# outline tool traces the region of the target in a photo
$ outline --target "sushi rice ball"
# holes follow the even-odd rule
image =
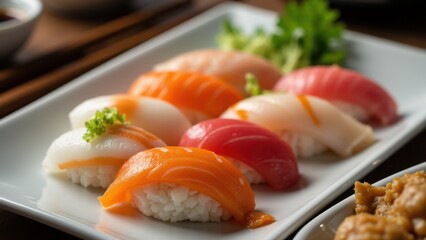
[[[288,93],[310,95],[328,100],[341,110],[360,121],[368,123],[372,125],[384,126],[394,123],[398,118],[398,109],[397,104],[390,92],[376,82],[358,72],[333,65],[335,66],[316,66],[306,67],[295,71],[281,78],[274,86],[274,91],[284,91]]]
[[[265,89],[271,89],[274,85],[282,76],[278,68],[261,57],[247,53],[238,51],[226,51],[215,49],[201,49],[183,53],[156,65],[153,71],[188,71],[197,72],[216,77],[221,79],[228,83],[237,89],[242,95],[247,96],[247,92],[245,91],[246,77],[246,73],[252,73],[259,81],[260,86]]]
[[[198,148],[188,148],[173,146],[154,148],[139,153],[131,157],[121,168],[116,178],[99,200],[104,208],[110,209],[123,203],[129,203],[145,215],[153,217],[162,221],[175,222],[187,220],[201,222],[215,222],[227,220],[232,217],[239,223],[246,227],[253,228],[259,227],[273,222],[274,218],[267,214],[254,211],[255,205],[254,194],[248,182],[235,166],[225,158],[210,151]]]
[[[115,94],[113,95],[104,95],[88,99],[79,104],[72,109],[69,114],[69,120],[73,129],[77,128],[84,127],[86,120],[95,114],[97,110],[107,107],[111,108],[115,107],[122,114],[126,114],[126,120],[130,122],[133,125],[140,127],[162,139],[166,143],[169,145],[177,145],[183,133],[190,127],[190,123],[183,113],[173,105],[163,100],[149,97],[134,96],[123,94]]]
[[[80,128],[69,131],[63,134],[53,141],[48,149],[42,164],[48,172],[59,174],[66,172],[69,178],[75,183],[80,184],[85,187],[91,186],[105,188],[112,182],[119,168],[125,162],[133,155],[144,150],[155,147],[166,146],[166,144],[160,139],[146,131],[140,128],[128,125],[114,125],[104,134],[89,142],[82,138],[86,132],[86,128]]]
[[[368,125],[362,123],[340,110],[328,101],[313,96],[289,94],[277,93],[271,93],[247,98],[235,104],[224,112],[221,116],[221,118],[246,120],[268,129],[277,134],[292,147],[294,153],[297,157],[306,158],[321,154],[326,151],[330,150],[342,157],[348,157],[370,146],[374,141],[374,134],[372,128]]]
[[[139,76],[129,87],[128,94],[134,96],[140,96],[156,98],[170,103],[179,108],[192,124],[194,124],[200,121],[217,117],[230,106],[244,97],[231,85],[219,78],[214,77],[195,72],[181,71],[158,71],[145,73]]]
[[[284,190],[290,188],[296,184],[300,178],[297,160],[293,153],[290,145],[280,139],[280,137],[267,129],[246,121],[231,119],[222,119],[218,118],[201,122],[191,127],[183,136],[179,145],[186,147],[196,147],[206,149],[214,152],[229,159],[244,175],[250,183],[255,184],[266,182],[272,188],[276,190]]]

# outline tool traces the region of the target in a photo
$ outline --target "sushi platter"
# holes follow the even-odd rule
[[[224,20],[229,19],[244,31],[253,32],[259,25],[270,30],[276,19],[276,13],[235,2],[227,2],[219,5],[127,52],[80,77],[16,112],[0,120],[0,153],[0,207],[17,213],[82,238],[97,239],[222,239],[238,240],[247,239],[283,239],[290,235],[359,179],[377,167],[418,133],[426,126],[426,69],[426,51],[350,31],[345,31],[344,38],[348,53],[344,66],[374,80],[390,93],[393,99],[382,93],[390,109],[376,116],[382,124],[373,128],[348,118],[325,101],[299,95],[259,96],[253,97],[260,101],[293,105],[292,112],[302,112],[304,117],[282,114],[297,128],[312,134],[320,124],[329,126],[324,142],[330,141],[332,151],[317,155],[297,153],[305,157],[296,161],[291,149],[269,131],[282,131],[280,121],[272,118],[266,119],[267,112],[253,113],[251,106],[259,103],[243,98],[243,82],[236,79],[237,90],[204,76],[186,76],[190,73],[180,73],[171,77],[176,80],[189,78],[203,83],[220,86],[220,91],[203,92],[202,101],[191,97],[179,111],[170,104],[154,99],[140,100],[140,116],[152,116],[156,123],[140,123],[160,138],[130,126],[114,128],[114,135],[127,136],[131,152],[127,159],[138,152],[117,176],[120,182],[113,182],[110,189],[95,188],[100,185],[105,188],[113,181],[102,179],[100,183],[77,178],[71,172],[70,179],[59,173],[61,169],[86,163],[72,161],[79,158],[77,147],[87,144],[81,139],[82,131],[75,131],[57,141],[58,136],[77,126],[83,126],[93,104],[112,102],[109,96],[129,92],[134,95],[144,92],[145,96],[151,96],[146,87],[153,77],[161,79],[164,74],[148,73],[153,68],[165,68],[170,58],[193,50],[217,48],[215,39]],[[102,208],[130,198],[123,186],[129,186],[127,177],[135,175],[130,165],[143,161],[153,161],[153,171],[146,165],[141,171],[149,170],[147,179],[169,162],[155,166],[160,161],[149,156],[175,156],[174,150],[189,158],[194,154],[214,162],[212,169],[224,163],[230,173],[200,167],[201,171],[214,176],[224,176],[215,184],[214,178],[205,177],[214,188],[221,183],[220,195],[226,196],[226,190],[235,199],[227,206],[235,220],[216,222],[163,222],[153,217],[145,216],[135,208],[124,207],[111,210]],[[191,147],[205,145],[218,141],[199,139],[201,130],[226,124],[240,127],[262,139],[267,138],[271,148],[268,154],[272,155],[272,146],[287,160],[267,165],[260,170],[268,184],[250,185],[227,159]],[[258,228],[246,223],[244,214],[255,211],[268,223]],[[167,183],[168,192],[177,192],[171,197],[196,196],[191,190],[181,189]],[[264,150],[253,148],[244,153],[225,150],[228,156],[236,155],[246,159]],[[227,118],[189,127],[202,120],[216,117],[222,113]],[[204,165],[194,161],[174,168],[195,169]],[[64,150],[62,141],[69,142],[77,135],[76,145]],[[277,173],[269,170],[274,166],[287,166],[288,170]],[[263,128],[240,121],[248,119],[260,124],[269,121]],[[327,114],[314,114],[310,108],[320,106]],[[245,186],[242,201],[236,194],[239,185]],[[134,101],[134,97],[117,95],[121,102]],[[190,185],[203,193],[202,186],[211,185],[200,183]],[[122,142],[110,141],[103,145],[122,146]],[[165,181],[172,169],[166,169],[161,181]],[[242,133],[227,131],[223,138]],[[253,146],[266,143],[256,140],[250,140]],[[276,109],[280,107],[264,105],[263,109]],[[351,133],[340,138],[338,131]],[[374,100],[368,100],[364,106],[374,105]],[[190,97],[188,92],[175,99]],[[218,108],[200,111],[212,105]],[[229,185],[221,181],[229,176]],[[199,107],[198,111],[190,112],[191,107]],[[198,174],[187,170],[186,176]],[[180,82],[173,87],[192,83]],[[109,175],[111,170],[98,169]],[[168,90],[165,84],[160,93]],[[173,126],[164,124],[173,120]],[[336,66],[331,71],[340,71]],[[272,83],[262,83],[271,87]],[[236,139],[226,139],[227,143]],[[190,133],[183,134],[188,128]],[[100,158],[96,162],[106,161]],[[141,197],[139,201],[148,201]]]

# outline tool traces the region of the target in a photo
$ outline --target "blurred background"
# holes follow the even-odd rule
[[[53,49],[63,46],[66,42],[79,38],[76,35],[89,31],[109,21],[120,17],[139,9],[148,9],[162,3],[170,2],[171,0],[128,0],[122,1],[110,0],[77,1],[71,0],[42,0],[45,6],[31,38],[13,61],[21,62]],[[341,20],[345,22],[348,29],[382,37],[423,48],[426,48],[426,44],[421,40],[416,40],[426,38],[426,1],[422,0],[329,0],[330,6],[341,11]],[[244,2],[279,12],[288,0],[240,0]],[[218,0],[191,0],[191,5],[199,7]],[[103,8],[95,4],[100,1],[108,2]],[[180,11],[184,11],[188,7],[182,6]]]
[[[426,39],[426,1],[422,0],[329,0],[330,6],[339,9],[341,13],[341,18],[346,24],[349,29],[366,33],[421,47],[426,49],[426,45],[422,39]]]

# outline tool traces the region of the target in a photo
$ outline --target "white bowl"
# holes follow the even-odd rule
[[[3,60],[12,57],[24,44],[28,39],[41,12],[42,8],[42,3],[38,0],[0,0],[0,6],[1,12],[6,14],[10,13],[16,19],[4,21],[0,22],[0,60]]]

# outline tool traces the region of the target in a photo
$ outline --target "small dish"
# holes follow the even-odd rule
[[[33,30],[35,24],[42,10],[42,3],[38,0],[4,0],[0,2],[0,60],[4,60],[11,57],[23,46],[30,36]]]
[[[316,239],[329,240],[333,240],[336,231],[339,226],[345,218],[353,214],[355,206],[355,199],[353,195],[338,203],[313,219],[300,230],[295,237],[294,240],[312,240]],[[408,173],[413,173],[421,170],[426,171],[426,162],[409,168],[392,175],[374,184],[376,186],[382,186],[391,181],[396,177]]]

